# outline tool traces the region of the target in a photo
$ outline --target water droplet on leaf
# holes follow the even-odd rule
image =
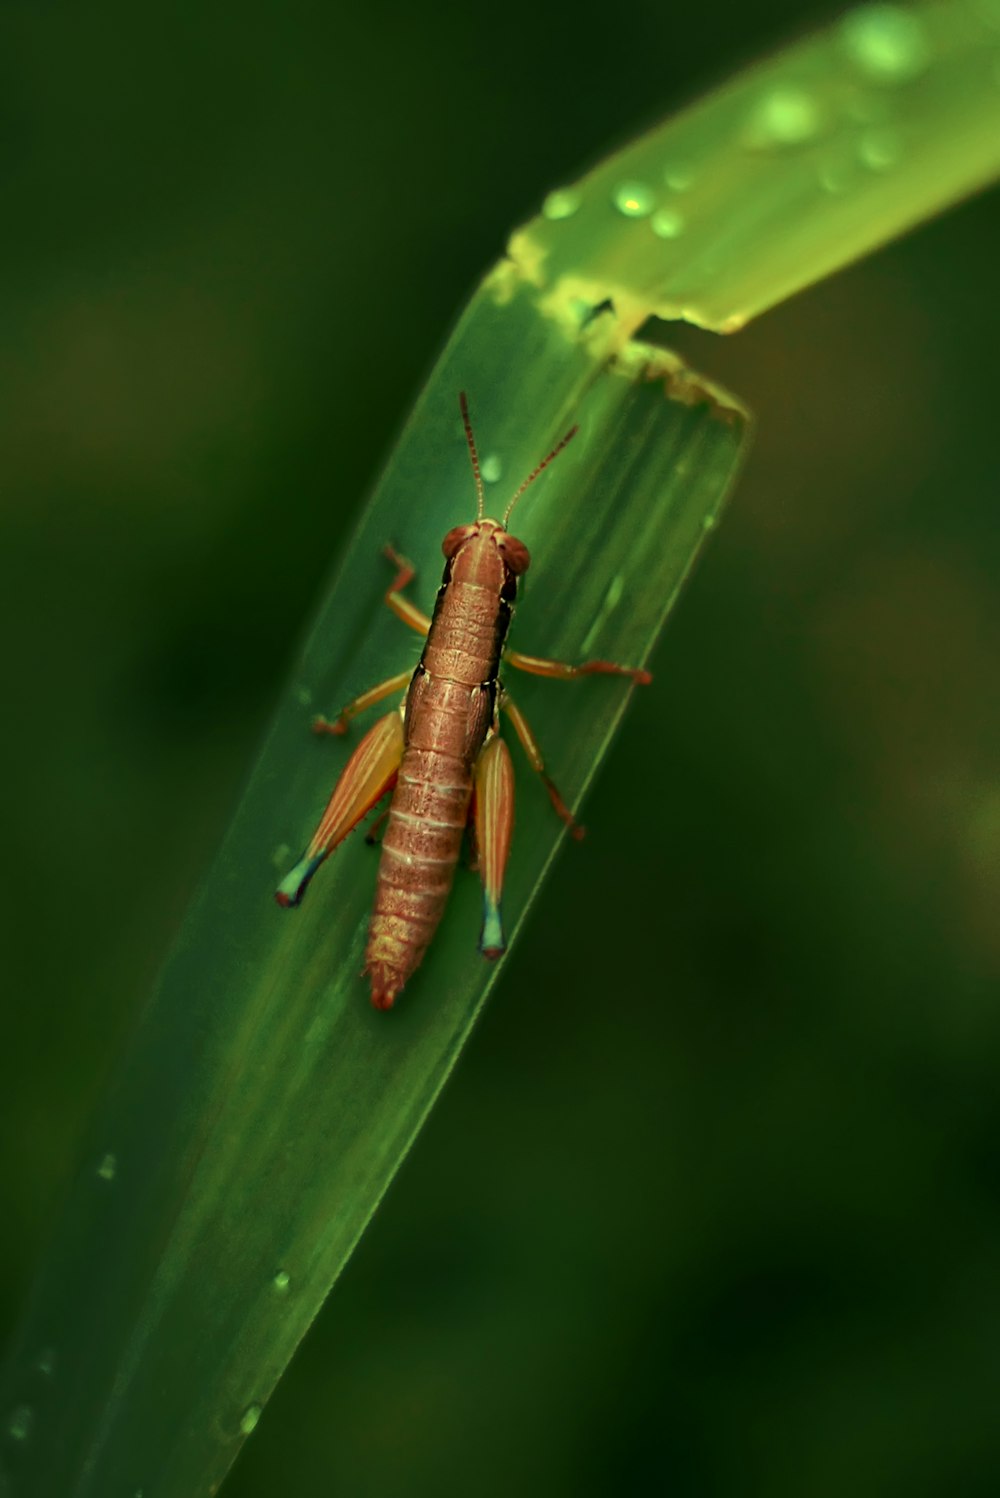
[[[30,1406],[22,1404],[15,1407],[10,1413],[7,1423],[7,1431],[12,1440],[25,1441],[30,1436],[34,1421],[34,1413]]]
[[[556,189],[549,193],[544,200],[542,206],[542,213],[545,218],[556,221],[570,217],[578,211],[582,201],[581,193],[573,189]]]
[[[110,1181],[114,1180],[117,1170],[117,1158],[114,1153],[109,1152],[104,1155],[97,1168],[97,1172],[98,1177],[106,1181]]]
[[[617,210],[627,217],[639,218],[648,216],[656,206],[654,195],[646,185],[636,181],[629,181],[619,185],[615,190],[612,201]]]
[[[800,87],[787,85],[773,88],[760,100],[751,113],[744,136],[746,144],[754,149],[770,149],[803,144],[815,138],[822,130],[824,123],[822,111],[816,99]]]
[[[845,49],[856,66],[874,82],[891,84],[909,81],[924,72],[930,62],[931,50],[922,21],[914,12],[892,4],[872,4],[853,11],[841,23],[840,34]]]
[[[902,155],[902,143],[898,133],[888,130],[876,130],[872,129],[863,135],[858,144],[858,156],[863,165],[873,171],[886,171],[898,163]]]
[[[663,175],[664,182],[673,192],[682,192],[688,190],[695,180],[695,171],[689,166],[676,164],[667,168]]]
[[[677,237],[684,231],[685,223],[684,216],[674,209],[664,208],[654,213],[650,221],[650,226],[654,234],[663,239],[672,239]]]
[[[240,1432],[248,1436],[254,1430],[261,1416],[262,1408],[259,1404],[251,1404],[246,1409],[240,1419]]]

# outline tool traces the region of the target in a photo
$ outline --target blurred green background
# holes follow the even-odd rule
[[[967,205],[727,340],[672,327],[664,337],[757,410],[759,438],[729,514],[686,594],[587,809],[588,841],[567,850],[438,1109],[226,1485],[233,1498],[282,1493],[548,1495],[994,1495],[1000,1488],[1000,1088],[1000,528],[997,523],[997,194]],[[549,188],[775,43],[831,17],[830,9],[768,3],[566,11],[553,0],[497,8],[203,4],[154,13],[108,0],[92,13],[53,3],[8,8],[0,132],[6,223],[0,246],[0,542],[6,703],[3,770],[0,1326],[12,1326],[90,1111],[229,816],[297,637],[381,459],[465,294]]]

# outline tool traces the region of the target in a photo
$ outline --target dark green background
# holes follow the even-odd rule
[[[759,413],[759,440],[726,522],[688,591],[587,810],[588,841],[566,852],[444,1099],[231,1477],[229,1494],[493,1495],[992,1495],[1000,1489],[1000,1087],[1000,529],[997,524],[998,199],[972,203],[725,341],[682,329],[673,341]],[[14,1319],[89,1112],[233,806],[295,640],[395,429],[469,288],[549,187],[825,10],[773,4],[565,9],[552,0],[494,8],[251,4],[7,7],[1,72],[0,509],[4,659],[0,1293],[4,1326]]]

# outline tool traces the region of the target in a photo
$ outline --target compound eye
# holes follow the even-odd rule
[[[445,535],[442,542],[442,552],[446,558],[451,559],[462,545],[474,531],[474,527],[470,525],[462,525],[454,528]]]
[[[500,548],[509,567],[516,576],[525,572],[530,564],[530,554],[524,543],[518,539],[508,534],[500,544]]]

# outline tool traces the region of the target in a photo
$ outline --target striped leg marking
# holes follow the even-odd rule
[[[321,820],[305,853],[279,885],[275,895],[278,904],[284,907],[297,905],[316,870],[333,849],[344,840],[365,815],[395,783],[403,752],[403,727],[400,712],[393,711],[373,726],[358,745],[341,774]]]
[[[500,905],[504,876],[510,848],[514,809],[514,775],[509,751],[501,738],[496,734],[486,745],[477,760],[474,772],[474,825],[484,900],[483,924],[480,940],[480,951],[485,958],[495,960],[506,950],[501,918]]]

